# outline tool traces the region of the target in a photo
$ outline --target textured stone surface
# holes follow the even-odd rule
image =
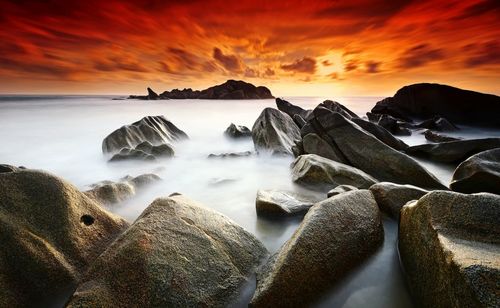
[[[305,214],[313,204],[319,201],[318,197],[308,196],[291,191],[269,190],[260,190],[257,192],[256,203],[256,210],[258,215],[269,216],[288,216]]]
[[[370,191],[372,192],[379,207],[382,211],[388,214],[393,218],[397,220],[399,219],[401,208],[408,202],[412,200],[417,200],[424,195],[428,193],[428,191],[418,187],[410,185],[404,185],[387,182],[380,182],[370,187]]]
[[[500,148],[482,152],[472,156],[460,164],[455,171],[453,175],[450,187],[452,190],[465,193],[490,192],[500,195]]]

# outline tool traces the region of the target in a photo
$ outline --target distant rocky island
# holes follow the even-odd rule
[[[254,85],[240,80],[227,80],[225,83],[213,86],[203,90],[193,90],[190,88],[186,88],[182,90],[178,89],[175,89],[158,94],[150,88],[147,88],[148,94],[143,96],[139,95],[130,95],[128,99],[155,100],[178,99],[226,99],[230,100],[239,99],[270,99],[275,98],[267,87]]]

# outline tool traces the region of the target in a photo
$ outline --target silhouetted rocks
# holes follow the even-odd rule
[[[488,192],[498,194],[500,195],[500,148],[484,151],[472,156],[460,164],[454,172],[450,188],[455,191],[466,193]]]
[[[445,117],[453,123],[486,126],[500,127],[500,122],[497,115],[500,114],[500,97],[494,95],[465,90],[445,85],[424,83],[406,86],[398,90],[395,95],[378,102],[372,110],[373,114],[386,114],[409,121],[413,119],[425,119],[432,118],[436,116]]]
[[[414,127],[419,128],[425,128],[434,130],[439,131],[454,131],[459,130],[459,128],[453,124],[448,121],[447,119],[440,117],[435,117],[421,122],[415,125]]]
[[[257,119],[252,128],[252,138],[257,152],[269,152],[274,155],[292,155],[292,146],[296,145],[293,140],[300,139],[300,132],[297,126],[288,115],[276,109],[270,108],[265,108]]]
[[[304,214],[317,202],[320,201],[317,197],[308,196],[294,192],[289,191],[269,190],[258,190],[256,200],[256,210],[258,215],[265,216],[288,216]]]
[[[426,144],[408,147],[405,151],[411,155],[445,163],[459,163],[471,156],[480,152],[500,147],[500,138],[486,138],[482,139],[474,139],[453,141],[433,144]]]
[[[409,286],[418,307],[500,307],[500,301],[498,285],[500,275],[500,196],[486,193],[469,195],[452,192],[437,191],[431,192],[414,202],[402,207],[399,228],[399,254]]]
[[[125,233],[118,238],[97,258],[81,281],[76,291],[69,301],[67,307],[113,307],[117,306],[140,307],[228,307],[237,299],[241,288],[249,279],[267,253],[266,248],[252,235],[223,215],[218,213],[179,194],[166,198],[159,198],[149,205]]]
[[[325,200],[314,205],[305,216],[301,224],[292,236],[257,274],[257,287],[251,303],[251,307],[309,307],[336,284],[349,272],[354,269],[375,251],[383,243],[384,235],[379,209],[371,193],[366,190],[359,190],[345,193]]]
[[[401,208],[408,202],[412,200],[417,200],[424,195],[428,193],[428,191],[412,185],[404,185],[387,182],[380,182],[372,185],[369,189],[373,194],[376,201],[380,209],[384,212],[390,215],[393,219],[399,220],[400,212]]]
[[[174,89],[171,91],[164,91],[159,95],[149,88],[148,89],[148,96],[129,95],[129,99],[155,100],[158,99],[270,99],[274,98],[269,89],[263,86],[254,86],[253,84],[238,80],[227,80],[225,83],[211,87],[201,91],[197,90],[195,91],[190,88],[186,88],[182,90]]]
[[[59,178],[41,171],[18,168],[12,171],[0,173],[0,239],[2,247],[0,251],[0,307],[49,307],[62,304],[59,301],[71,292],[87,268],[115,237],[119,235],[128,225],[124,220],[106,211],[100,206],[82,193],[74,186]]]
[[[224,135],[231,138],[240,138],[251,137],[252,133],[250,129],[245,126],[237,125],[231,123],[229,127],[225,130]]]
[[[461,140],[461,138],[458,138],[445,135],[434,132],[428,129],[426,129],[423,133],[426,139],[432,142],[439,143],[443,142],[456,141]]]

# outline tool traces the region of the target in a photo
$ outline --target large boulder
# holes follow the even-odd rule
[[[374,136],[379,140],[396,150],[400,151],[408,148],[408,145],[401,140],[395,137],[387,130],[381,126],[377,124],[364,120],[360,118],[353,118],[352,121],[366,131],[370,133]]]
[[[320,199],[315,197],[289,191],[271,190],[258,190],[256,200],[256,210],[258,215],[267,216],[288,216],[304,214]]]
[[[268,152],[279,155],[292,155],[292,146],[296,145],[293,140],[300,139],[300,132],[297,126],[289,116],[276,109],[270,108],[265,108],[255,122],[252,129],[252,136],[255,148],[258,152]]]
[[[126,221],[107,212],[72,185],[50,174],[40,171],[18,168],[12,171],[0,173],[0,240],[2,247],[0,251],[0,307],[38,307],[58,305],[68,296],[87,268],[115,237],[119,235],[128,225]]]
[[[315,154],[322,157],[339,162],[343,163],[347,163],[347,160],[343,158],[343,154],[334,147],[330,146],[330,144],[326,141],[314,133],[310,133],[303,137],[302,142],[303,152],[306,154]]]
[[[314,190],[319,191],[326,192],[340,185],[351,185],[360,188],[367,188],[379,181],[362,171],[351,166],[327,159],[317,155],[311,154],[299,156],[292,164],[292,177],[293,181]]]
[[[134,177],[126,176],[117,182],[111,181],[103,181],[90,185],[91,189],[84,192],[90,198],[102,204],[108,205],[122,202],[134,196],[139,191],[152,184],[161,180],[161,178],[154,174],[144,174]]]
[[[301,117],[302,119],[306,119],[310,113],[312,111],[308,110],[305,110],[302,108],[298,106],[294,105],[289,102],[285,100],[280,98],[276,98],[276,104],[278,109],[283,112],[287,114],[293,119],[295,120],[294,118],[296,115]],[[296,120],[299,121],[301,120]]]
[[[384,235],[379,211],[371,193],[366,190],[358,190],[345,193],[325,200],[314,205],[305,216],[301,224],[292,236],[267,263],[257,275],[257,288],[251,303],[251,307],[305,307],[310,306],[335,284],[341,280],[346,274],[357,266],[379,247],[383,241]]]
[[[379,114],[388,114],[398,118],[408,120],[416,118],[424,119],[431,118],[435,116],[441,116],[446,118],[454,123],[463,124],[471,124],[481,126],[487,126],[500,127],[500,121],[498,121],[498,114],[500,114],[500,97],[493,95],[464,90],[449,86],[437,84],[422,83],[406,86],[398,90],[394,97],[390,97],[378,102],[372,110],[372,113]]]
[[[102,147],[103,154],[104,153],[116,154],[124,148],[133,149],[140,144],[146,141],[155,146],[162,144],[169,144],[174,141],[178,141],[188,138],[186,134],[163,116],[147,116],[138,121],[131,124],[123,126],[110,134],[103,140]]]
[[[335,112],[325,112],[322,110],[314,109],[314,117],[311,122],[317,132],[322,138],[328,141],[332,147],[336,147],[343,155],[349,164],[373,176],[379,180],[403,184],[411,184],[419,187],[445,189],[446,187],[440,183],[438,179],[413,159],[407,155],[399,152],[382,142],[353,122],[340,114]]]
[[[230,138],[234,138],[236,139],[240,138],[251,137],[252,135],[252,131],[251,133],[250,129],[245,126],[236,125],[232,122],[229,127],[225,130],[224,135]]]
[[[410,291],[414,294],[414,297],[420,307],[500,307],[500,300],[498,284],[500,280],[500,196],[486,193],[467,195],[453,192],[435,191],[428,194],[416,201],[405,205],[401,211],[399,231],[399,254],[406,273]]]
[[[411,155],[445,163],[459,163],[471,156],[480,152],[500,147],[500,138],[485,138],[483,139],[475,139],[451,141],[433,144],[427,144],[412,146],[406,149],[405,152]]]
[[[466,193],[489,192],[500,195],[500,148],[486,151],[472,156],[460,164],[454,172],[450,188],[455,191]]]
[[[389,215],[394,219],[399,220],[400,212],[401,208],[407,203],[412,200],[417,200],[424,195],[428,193],[428,191],[412,185],[404,185],[387,182],[381,182],[373,185],[369,188],[373,194],[378,205],[381,210]]]
[[[248,280],[267,253],[265,247],[252,235],[226,217],[183,196],[177,194],[167,198],[158,198],[140,215],[130,228],[111,244],[91,266],[74,294],[68,303],[68,307],[226,307],[238,298],[240,289]]]

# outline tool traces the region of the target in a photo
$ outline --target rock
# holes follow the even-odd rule
[[[122,202],[132,197],[143,188],[161,180],[161,178],[154,174],[143,174],[136,177],[125,177],[120,182],[106,181],[101,182],[91,185],[91,189],[84,192],[87,196],[101,204],[114,204]]]
[[[295,139],[300,139],[300,132],[297,126],[289,116],[273,108],[265,108],[255,122],[252,129],[252,138],[257,152],[267,151],[279,155],[292,155],[292,147]]]
[[[167,144],[152,145],[149,141],[144,141],[135,147],[135,150],[139,150],[151,155],[152,155],[156,158],[159,157],[170,157],[174,156],[174,151],[171,145]]]
[[[486,138],[482,139],[478,139],[460,140],[440,143],[432,144],[427,144],[412,146],[406,149],[405,152],[411,155],[445,163],[459,163],[471,156],[480,152],[500,147],[500,138]]]
[[[179,194],[171,197],[156,199],[137,219],[130,228],[109,246],[92,265],[66,307],[113,307],[117,306],[140,307],[227,307],[238,297],[240,288],[248,281],[258,265],[267,254],[265,247],[252,235],[226,217]]]
[[[358,119],[355,118],[351,120],[358,125],[364,130],[370,133],[379,140],[396,150],[400,151],[408,148],[408,145],[401,140],[395,137],[388,131],[384,128],[374,123],[364,120],[360,118]]]
[[[447,136],[442,134],[436,133],[428,129],[426,129],[423,133],[426,139],[432,142],[438,143],[443,142],[456,141],[461,140],[460,138],[450,137],[452,136]]]
[[[416,201],[405,205],[401,211],[399,231],[399,254],[406,273],[409,287],[420,307],[500,307],[500,301],[498,285],[500,275],[500,196],[485,193],[469,195],[452,192],[436,191],[428,194]]]
[[[344,193],[349,191],[358,190],[358,188],[351,185],[340,185],[336,187],[329,191],[328,190],[327,196],[328,198]]]
[[[338,151],[342,152],[344,158],[348,161],[350,165],[359,169],[371,175],[379,180],[403,184],[410,184],[421,187],[428,188],[447,189],[444,185],[440,183],[438,179],[410,157],[393,149],[370,134],[353,122],[347,119],[340,114],[331,112],[317,115],[315,110],[315,118],[311,120],[314,124],[318,133],[321,137],[329,142],[332,147],[336,147]]]
[[[302,108],[298,106],[294,105],[289,102],[285,100],[280,98],[276,98],[276,104],[278,109],[283,112],[290,116],[295,121],[294,117],[297,116],[303,119],[306,119],[311,112],[311,110],[305,110]],[[299,123],[301,122],[299,119]]]
[[[120,152],[112,156],[109,162],[115,162],[127,160],[134,160],[151,161],[155,161],[156,157],[143,151],[134,149],[124,148],[120,151]]]
[[[147,89],[148,93],[148,100],[155,100],[159,98],[159,95],[152,90],[152,89],[148,87]]]
[[[292,177],[293,181],[314,190],[319,191],[326,192],[340,185],[351,185],[360,188],[367,188],[379,181],[360,170],[350,166],[312,154],[299,156],[292,164]]]
[[[384,234],[379,211],[371,193],[366,190],[360,190],[345,193],[325,200],[314,205],[305,216],[301,224],[293,235],[267,263],[257,275],[257,288],[250,305],[254,307],[306,307],[310,306],[336,283],[369,256],[383,243]]]
[[[225,136],[232,138],[238,138],[251,137],[252,135],[252,131],[251,133],[250,129],[245,126],[236,125],[232,123],[231,123],[224,133]]]
[[[253,153],[250,151],[246,151],[244,152],[238,152],[215,154],[210,154],[209,153],[208,158],[229,158],[246,157],[251,156]]]
[[[193,91],[191,88],[186,88],[182,90],[176,89],[171,90],[173,91],[164,91],[164,92],[160,94],[160,98],[163,99],[196,99],[200,96],[200,91],[198,90]]]
[[[378,123],[378,122],[380,119],[382,115],[383,114],[376,114],[371,112],[367,112],[366,115],[369,121],[371,122]]]
[[[450,188],[455,191],[466,193],[488,192],[498,194],[500,195],[500,148],[484,151],[472,156],[460,164],[454,172]]]
[[[328,110],[342,114],[345,117],[349,119],[355,119],[360,117],[343,105],[335,101],[327,100],[326,99],[323,103],[319,104],[317,108],[320,107],[326,108]],[[308,118],[308,119],[312,118],[312,113]]]
[[[3,173],[13,172],[20,171],[20,168],[11,165],[5,164],[0,164],[0,174]]]
[[[424,128],[431,129],[439,131],[455,131],[460,129],[454,125],[444,118],[436,116],[432,118],[415,125],[416,128]]]
[[[146,141],[153,145],[169,144],[172,142],[189,138],[186,134],[163,116],[147,116],[138,121],[131,124],[123,126],[113,132],[104,139],[102,145],[102,149],[103,153],[116,154],[124,148],[133,149],[138,145]]]
[[[389,131],[392,132],[396,131],[398,127],[398,120],[391,116],[386,114],[382,114],[379,118],[377,124],[383,127]]]
[[[294,215],[305,214],[315,203],[319,201],[318,198],[288,191],[270,190],[258,190],[256,200],[256,210],[258,215],[267,216],[290,216]]]
[[[296,145],[292,146],[292,152],[294,157],[297,157],[301,155],[305,154],[303,143],[303,141],[301,140],[294,140],[295,144]]]
[[[484,126],[500,127],[500,121],[498,121],[498,114],[500,114],[500,97],[493,95],[464,90],[445,85],[422,83],[406,86],[398,90],[394,97],[387,98],[378,102],[371,112],[377,114],[387,114],[397,118],[401,118],[405,120],[429,118],[439,115],[448,119],[454,123]]]
[[[329,145],[330,144],[314,133],[305,135],[302,140],[303,144],[304,154],[315,154],[328,159],[339,162],[344,163],[348,162],[343,158],[343,154],[338,151],[336,152],[334,148]]]
[[[401,208],[407,203],[412,200],[417,200],[424,195],[428,193],[428,191],[418,187],[410,185],[404,185],[387,182],[381,182],[373,185],[370,188],[379,207],[382,211],[390,215],[393,219],[399,220],[400,212]]]
[[[121,233],[128,225],[124,220],[106,211],[72,185],[50,174],[40,171],[19,169],[9,172],[0,173],[0,239],[2,246],[0,253],[0,307],[20,307],[53,306],[59,300],[68,296],[89,265],[106,247],[108,243]]]
[[[298,116],[297,114],[293,116],[293,120],[295,123],[299,128],[300,129],[307,123],[306,120],[299,115]]]

